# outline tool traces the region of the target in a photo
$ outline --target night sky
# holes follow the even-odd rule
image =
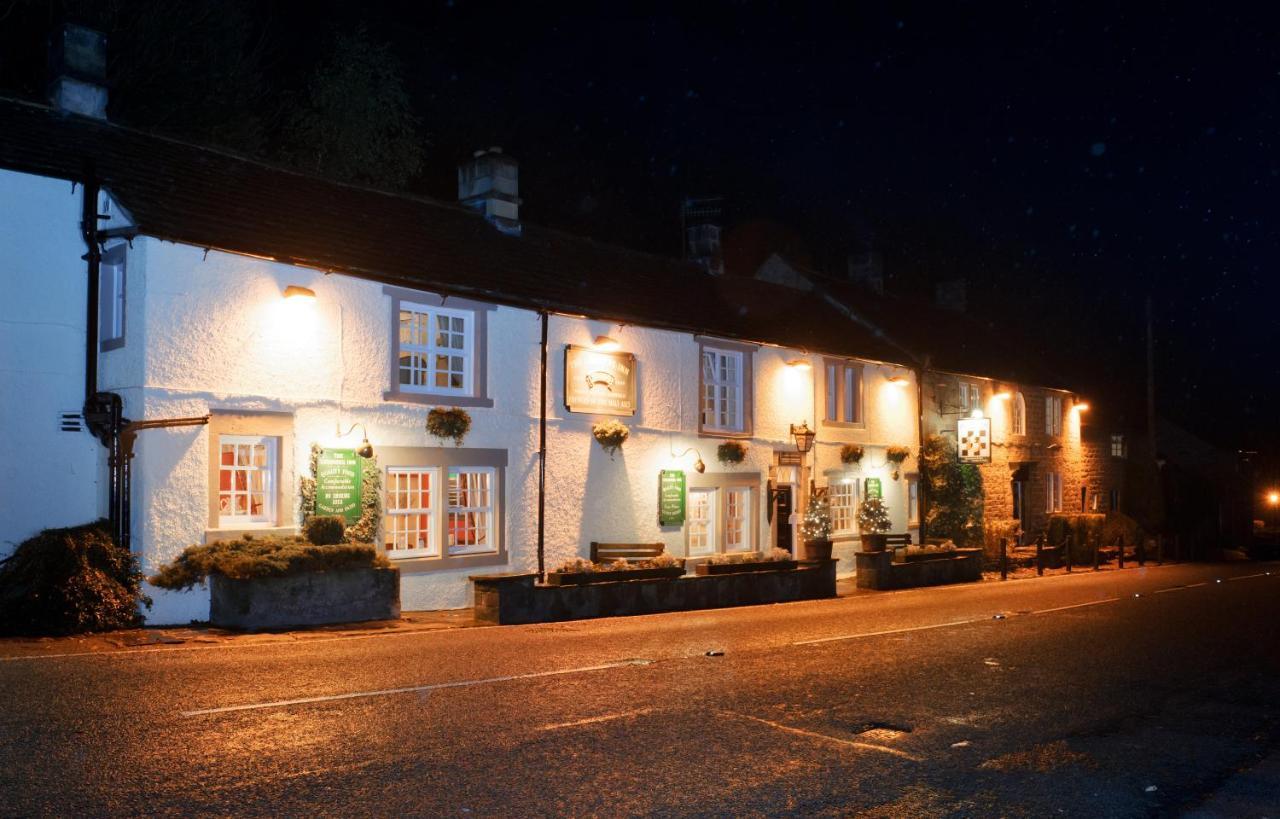
[[[936,280],[966,277],[972,310],[1023,334],[1103,408],[1140,410],[1143,298],[1155,305],[1160,411],[1226,447],[1275,448],[1280,441],[1272,415],[1280,394],[1274,314],[1280,238],[1273,215],[1280,178],[1276,143],[1280,56],[1276,12],[1215,6],[956,3],[909,5],[772,3],[584,4],[433,2],[412,13],[374,3],[276,1],[253,6],[270,48],[273,88],[287,94],[335,31],[361,23],[398,53],[432,146],[419,191],[453,199],[456,162],[476,148],[499,144],[520,160],[524,218],[647,250],[676,255],[680,247],[678,203],[686,195],[724,195],[729,226],[764,217],[803,235],[816,266],[839,270],[848,251],[874,249],[884,254],[890,292],[927,296]]]

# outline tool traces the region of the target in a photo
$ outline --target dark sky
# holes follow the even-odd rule
[[[1155,306],[1160,410],[1223,445],[1274,448],[1280,440],[1273,418],[1280,394],[1275,315],[1280,238],[1273,216],[1280,179],[1276,149],[1280,30],[1272,4],[1211,5],[953,2],[920,4],[687,2],[671,4],[430,2],[409,13],[399,4],[271,1],[251,5],[268,41],[272,93],[284,93],[317,58],[333,32],[362,23],[398,52],[432,145],[421,190],[452,199],[456,162],[475,148],[499,144],[520,160],[524,218],[653,251],[679,253],[678,203],[683,195],[724,195],[730,224],[768,217],[804,234],[818,263],[835,267],[851,248],[883,252],[891,290],[907,295],[927,293],[936,280],[964,276],[970,283],[972,309],[1026,335],[1103,406],[1130,408],[1142,382],[1142,300],[1149,294]]]

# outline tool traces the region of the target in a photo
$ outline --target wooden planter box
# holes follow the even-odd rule
[[[624,581],[682,577],[686,573],[683,566],[664,568],[643,568],[597,572],[576,572],[572,573],[548,572],[546,578],[547,586],[571,586]]]
[[[289,576],[234,580],[218,575],[210,576],[210,623],[217,627],[256,630],[400,618],[400,586],[398,568],[370,568],[312,572]]]
[[[798,562],[794,560],[786,561],[762,561],[728,564],[722,564],[700,563],[696,565],[695,572],[697,576],[706,576],[757,572],[780,571],[789,571],[797,568]]]

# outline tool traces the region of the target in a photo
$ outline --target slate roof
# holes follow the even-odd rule
[[[832,305],[796,290],[748,279],[711,276],[687,263],[609,245],[527,223],[520,238],[503,235],[477,215],[457,205],[335,183],[233,155],[11,99],[0,99],[0,167],[57,178],[79,180],[90,160],[101,183],[129,211],[142,234],[191,245],[267,257],[369,279],[531,309],[545,309],[620,322],[771,344],[911,365],[910,354],[873,329],[851,321]]]

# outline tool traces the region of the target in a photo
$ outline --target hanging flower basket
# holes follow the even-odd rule
[[[899,468],[904,461],[910,456],[910,448],[903,446],[889,446],[886,450],[886,460],[894,465],[894,470],[891,477],[897,481],[900,477],[900,472]]]
[[[740,464],[745,460],[746,454],[746,446],[740,442],[736,441],[728,441],[719,445],[717,449],[717,457],[720,463],[727,465]]]
[[[593,427],[593,437],[609,455],[612,460],[616,453],[622,446],[629,436],[629,429],[620,422],[611,419],[606,421],[598,422]]]
[[[471,427],[471,416],[464,410],[457,407],[450,408],[436,407],[429,411],[426,422],[426,428],[429,433],[442,442],[447,439],[453,439],[455,446],[460,446]]]
[[[863,458],[865,451],[863,447],[855,444],[846,444],[841,449],[840,454],[840,458],[843,463],[847,465],[858,464]]]

